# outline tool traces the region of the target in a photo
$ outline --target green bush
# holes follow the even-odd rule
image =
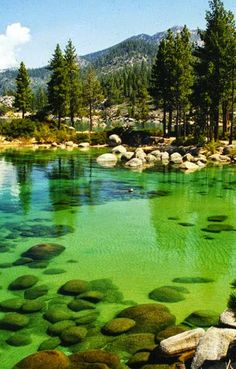
[[[11,121],[7,121],[1,124],[0,129],[0,134],[4,135],[5,136],[9,139],[13,139],[22,137],[23,138],[32,138],[34,135],[35,130],[38,125],[38,122],[34,122],[29,119],[12,119]]]

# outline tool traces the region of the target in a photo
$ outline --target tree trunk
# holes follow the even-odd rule
[[[234,120],[234,110],[235,94],[235,75],[234,68],[233,66],[232,75],[232,98],[231,105],[232,103],[231,120],[230,132],[229,141],[230,146],[233,142],[233,136]]]
[[[168,119],[169,117],[168,124],[168,137],[171,137],[172,127],[172,117],[173,111],[172,113],[172,109],[171,107],[169,111],[169,115]]]
[[[90,102],[89,107],[89,118],[90,122],[89,127],[89,131],[91,132],[93,128],[92,112],[92,105]]]
[[[175,131],[176,135],[176,139],[180,138],[179,137],[179,112],[180,114],[179,110],[179,106],[177,106],[176,117],[176,133]]]
[[[219,107],[217,106],[214,113],[214,140],[217,141],[218,141],[219,135]]]
[[[223,120],[223,137],[224,139],[227,132],[227,127],[228,115],[227,117],[228,109],[228,102],[223,102],[222,104]]]
[[[73,128],[75,124],[74,123],[74,113],[72,109],[70,114],[71,124]]]
[[[25,115],[25,111],[26,110],[22,109],[22,119],[24,119]]]
[[[61,127],[61,113],[59,113],[58,118],[58,129],[62,128]]]
[[[164,101],[163,110],[163,122],[162,120],[163,126],[163,136],[166,137],[166,112],[167,114],[166,109],[166,104]]]

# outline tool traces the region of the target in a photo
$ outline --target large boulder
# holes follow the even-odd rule
[[[8,330],[16,331],[21,329],[25,327],[29,324],[29,318],[26,316],[22,314],[16,313],[8,313],[10,314],[6,314],[0,321],[0,328]]]
[[[70,314],[67,310],[62,307],[51,307],[45,312],[44,317],[47,320],[52,323],[61,322],[59,321],[69,320],[72,318],[72,314]]]
[[[71,280],[67,281],[64,285],[60,287],[59,291],[61,294],[68,295],[78,295],[86,291],[88,287],[88,282],[83,280],[75,279],[76,280]]]
[[[149,153],[148,155],[147,153],[146,160],[148,163],[153,163],[157,161],[157,157]]]
[[[71,326],[62,331],[61,336],[62,342],[67,345],[70,345],[75,344],[80,342],[86,337],[87,333],[87,329],[84,327]]]
[[[151,333],[138,333],[136,334],[127,334],[121,335],[117,337],[109,343],[107,345],[107,349],[117,352],[117,351],[124,352],[124,351],[133,354],[140,350],[147,350],[152,349],[156,346],[155,343],[155,335]]]
[[[185,326],[177,325],[178,326],[173,325],[175,326],[171,326],[158,333],[155,338],[157,343],[158,343],[170,337],[175,336],[183,332],[185,332],[189,330],[190,329]]]
[[[29,288],[35,285],[38,282],[39,278],[33,275],[24,275],[17,278],[9,284],[8,289],[11,290],[21,290]]]
[[[32,339],[31,339],[30,335],[29,335],[25,333],[15,333],[15,334],[9,337],[6,341],[10,346],[16,346],[14,347],[24,346],[28,345],[32,343]]]
[[[38,299],[36,298],[41,297],[47,294],[49,289],[46,285],[42,285],[38,286],[25,290],[24,295],[25,299],[31,300]]]
[[[125,147],[121,145],[117,145],[119,146],[115,146],[112,150],[112,153],[115,154],[123,154],[127,152],[125,151],[127,151]]]
[[[143,149],[141,148],[137,148],[135,152],[135,158],[140,159],[144,164],[146,161],[146,156],[147,156]]]
[[[108,167],[112,167],[116,165],[118,160],[116,155],[109,153],[108,153],[100,155],[97,159],[97,163],[102,166]]]
[[[88,351],[82,352],[78,352],[74,354],[73,354],[69,357],[71,362],[75,364],[84,363],[84,364],[88,363],[89,364],[104,364],[108,367],[112,369],[117,369],[120,365],[120,360],[118,356],[114,353],[102,350],[90,350]],[[84,366],[86,369],[86,365]]]
[[[183,352],[190,351],[196,349],[200,339],[205,333],[204,329],[200,328],[199,328],[189,331],[183,332],[172,337],[170,337],[164,340],[160,343],[160,347],[162,351],[164,354],[172,356],[173,355],[177,355]]]
[[[127,162],[126,163],[125,165],[128,167],[133,168],[137,168],[143,166],[143,161],[141,159],[137,158],[133,158]]]
[[[126,332],[133,328],[136,324],[134,320],[133,319],[125,318],[116,318],[106,323],[102,330],[103,332],[104,333],[110,335],[118,335]]]
[[[161,154],[161,158],[162,162],[168,162],[170,157],[169,153],[167,152],[162,152]]]
[[[11,312],[15,311],[16,312],[20,310],[24,302],[24,299],[20,298],[12,298],[0,302],[0,310],[2,311]]]
[[[86,149],[90,147],[90,143],[88,142],[82,142],[78,144],[78,147],[81,148],[86,148]]]
[[[74,321],[70,320],[62,320],[50,325],[49,326],[47,331],[49,335],[55,336],[59,336],[64,330],[68,328],[76,325],[76,323]]]
[[[149,293],[149,298],[156,301],[163,302],[167,302],[172,303],[180,301],[185,300],[184,294],[174,287],[170,286],[164,286],[155,289]]]
[[[33,259],[34,260],[47,260],[51,259],[56,256],[60,255],[65,249],[65,247],[61,245],[52,243],[47,243],[43,244],[39,244],[32,247],[22,254],[23,257],[28,257]]]
[[[68,369],[70,364],[70,361],[68,357],[62,352],[55,350],[50,350],[46,351],[42,351],[31,355],[25,358],[16,364],[13,369]]]
[[[113,135],[110,135],[108,139],[109,145],[110,146],[114,147],[121,144],[122,142],[121,138],[117,135],[115,134],[111,134]]]
[[[192,312],[187,318],[186,317],[184,322],[189,325],[195,327],[209,327],[213,325],[217,325],[219,320],[219,315],[217,312],[205,310],[199,310],[197,311]]]
[[[162,159],[162,152],[161,154],[160,150],[155,150],[150,153],[150,154],[154,156],[155,156],[157,161],[161,161]]]
[[[121,155],[121,161],[128,161],[133,158],[134,154],[134,152],[131,152],[127,151]]]
[[[176,319],[170,312],[168,308],[163,305],[159,304],[142,304],[131,307],[125,309],[118,314],[118,317],[133,319],[137,323],[133,329],[132,327],[132,332],[141,332],[156,333],[174,324]]]
[[[226,357],[230,345],[236,338],[236,329],[225,329],[212,327],[207,330],[204,336],[200,339],[192,364],[191,369],[197,369],[201,367],[206,360],[210,361],[219,360]]]
[[[234,311],[230,309],[226,309],[220,316],[220,323],[226,326],[233,327],[231,328],[236,328],[236,318],[235,313]]]
[[[199,166],[196,164],[189,161],[185,161],[181,164],[180,164],[179,168],[185,170],[190,171],[194,171],[199,169]]]
[[[207,158],[210,160],[216,162],[222,163],[226,163],[231,161],[231,158],[225,155],[222,155],[218,153],[211,155]]]
[[[181,164],[183,162],[183,158],[182,158],[181,154],[180,154],[176,152],[172,154],[171,153],[170,159],[171,163],[176,164]]]

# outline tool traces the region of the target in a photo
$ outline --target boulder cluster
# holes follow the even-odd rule
[[[122,145],[120,137],[116,135],[111,135],[109,138],[109,146],[112,147],[111,153],[102,154],[97,158],[97,162],[101,165],[107,167],[114,167],[118,162],[124,164],[126,168],[143,169],[152,166],[156,164],[166,166],[171,165],[184,171],[190,172],[204,168],[207,165],[211,163],[227,164],[236,162],[236,155],[230,153],[234,146],[219,147],[217,153],[213,154],[205,149],[193,146],[189,147],[176,147],[168,144],[162,143],[154,147],[143,149],[145,148],[138,148],[134,151],[129,149],[126,145]]]

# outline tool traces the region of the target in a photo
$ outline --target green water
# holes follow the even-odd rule
[[[58,275],[44,275],[42,269],[30,269],[26,266],[12,266],[1,269],[1,281],[0,300],[16,296],[6,288],[18,275],[33,274],[39,276],[41,284],[47,284],[50,288],[50,294],[55,295],[58,287],[68,280],[75,278],[89,280],[104,278],[110,278],[123,294],[125,300],[131,300],[137,303],[151,302],[147,295],[152,289],[165,285],[173,285],[172,280],[178,277],[201,277],[212,278],[215,282],[186,285],[190,292],[184,301],[167,305],[180,323],[192,311],[199,309],[214,310],[220,312],[225,308],[230,291],[230,283],[236,276],[235,260],[236,232],[232,231],[216,233],[209,233],[202,230],[209,225],[208,216],[225,215],[229,218],[223,222],[236,228],[236,168],[231,166],[209,168],[187,175],[181,172],[155,167],[142,172],[128,170],[121,167],[109,169],[100,167],[96,164],[97,151],[73,151],[69,152],[47,151],[7,151],[0,153],[0,245],[8,248],[0,256],[1,263],[12,263],[26,250],[37,243],[54,242],[64,245],[66,250],[50,262],[50,268],[64,268],[66,273]],[[4,342],[10,333],[1,330],[0,339],[0,357],[5,369],[9,369],[22,357],[37,350],[39,343],[46,339],[44,328],[32,331],[33,344],[15,349]],[[105,322],[121,309],[121,305],[111,304],[101,305],[101,320]],[[48,233],[37,231],[39,225],[47,229]],[[63,225],[65,232],[59,231],[56,225]],[[178,223],[191,223],[188,227]],[[134,192],[129,192],[128,188],[133,188]]]

